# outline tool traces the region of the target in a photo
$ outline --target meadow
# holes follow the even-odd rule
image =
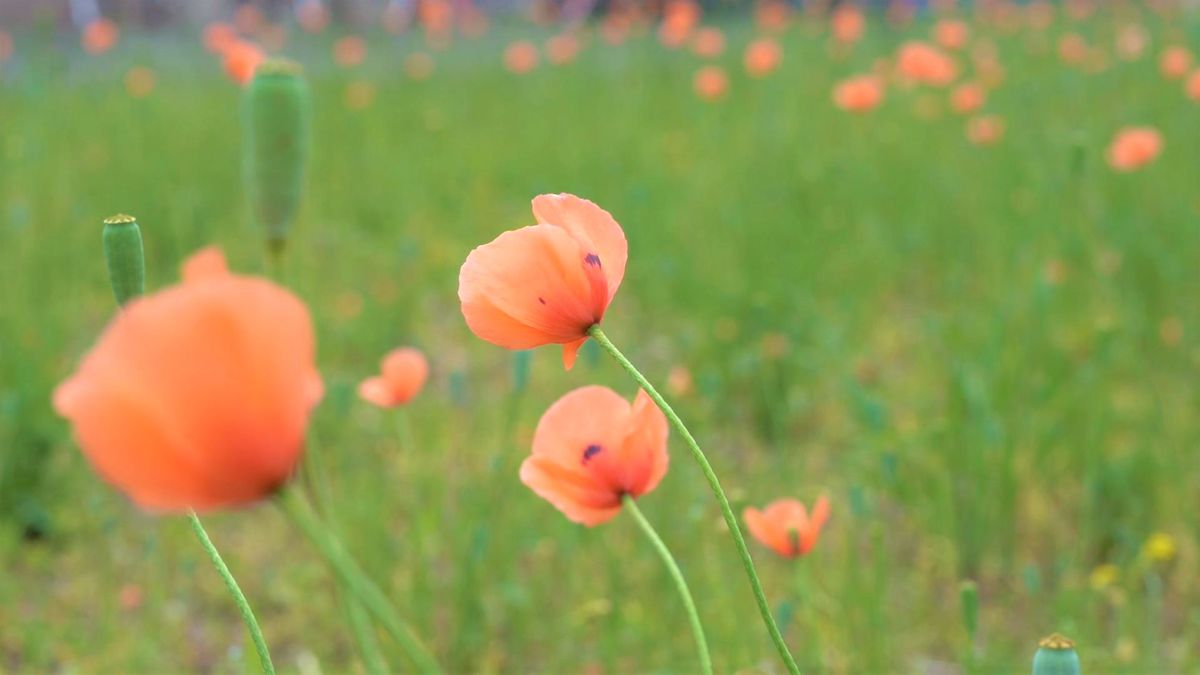
[[[893,29],[875,14],[852,50],[834,49],[824,22],[797,18],[778,37],[784,58],[766,78],[746,75],[741,52],[760,30],[741,12],[704,17],[727,35],[728,93],[709,102],[692,91],[700,57],[661,46],[651,26],[614,47],[589,30],[576,60],[515,75],[501,65],[506,44],[554,34],[524,21],[497,19],[485,35],[429,52],[416,32],[397,39],[371,27],[363,64],[340,68],[329,55],[340,26],[313,36],[294,29],[282,53],[304,65],[313,96],[312,149],[301,209],[280,267],[270,267],[242,184],[241,90],[202,47],[195,27],[124,35],[112,52],[89,57],[65,34],[14,30],[15,53],[0,68],[0,649],[2,672],[252,672],[257,668],[237,612],[182,517],[147,515],[95,476],[49,399],[116,311],[100,246],[101,219],[121,211],[137,215],[145,238],[149,288],[176,283],[181,260],[210,243],[222,247],[235,271],[274,276],[305,300],[316,322],[325,395],[311,422],[303,483],[318,493],[337,532],[451,672],[694,672],[695,656],[684,613],[660,563],[626,513],[595,529],[572,524],[517,479],[541,412],[571,388],[602,383],[631,399],[637,387],[592,341],[567,372],[555,347],[514,354],[472,336],[456,295],[459,268],[473,247],[532,222],[530,198],[570,191],[610,210],[630,241],[626,278],[604,321],[605,330],[666,394],[706,450],[738,511],[782,497],[831,498],[832,516],[810,554],[787,560],[750,541],[770,603],[803,673],[1025,673],[1039,638],[1057,630],[1074,638],[1086,673],[1187,673],[1200,666],[1200,463],[1200,342],[1200,107],[1159,70],[1159,52],[1171,45],[1200,46],[1197,13],[1162,15],[1136,4],[1074,20],[1061,13],[1044,31],[971,22],[972,44],[991,43],[1004,70],[983,109],[1005,120],[1004,137],[989,146],[970,142],[944,88],[890,86],[877,109],[853,115],[831,102],[834,85],[932,32],[933,16]],[[343,601],[322,561],[271,503],[204,516],[210,532],[254,607],[281,672],[361,672]],[[717,672],[781,673],[712,494],[676,434],[663,484],[637,502],[679,560],[696,597]],[[416,345],[432,363],[430,385],[407,407],[386,411],[362,402],[355,389],[390,348]],[[1114,171],[1105,152],[1118,129],[1141,124],[1162,132],[1162,156],[1136,171]],[[1136,58],[1117,54],[1115,36],[1130,21],[1144,26],[1150,42]],[[1071,31],[1096,50],[1085,66],[1063,64],[1058,44]],[[970,641],[959,594],[967,580],[979,588],[979,627]],[[153,67],[153,91],[132,97],[125,79],[131,66]],[[401,65],[416,50],[433,55],[432,75],[416,80]],[[388,664],[404,669],[402,654],[383,639]],[[970,46],[956,55],[970,79]]]

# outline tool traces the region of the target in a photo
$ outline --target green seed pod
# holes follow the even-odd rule
[[[144,293],[145,269],[143,242],[138,224],[133,216],[119,214],[103,220],[103,245],[111,286],[118,304],[123,305]]]
[[[268,60],[258,68],[244,95],[244,177],[254,216],[265,233],[269,249],[274,253],[281,252],[299,205],[309,148],[310,93],[301,69],[297,64],[284,60]]]
[[[1034,657],[1032,671],[1033,675],[1080,675],[1080,660],[1075,650],[1073,641],[1059,634],[1055,633],[1039,641],[1039,648]]]
[[[978,626],[979,601],[977,585],[972,580],[964,580],[960,587],[960,599],[962,608],[964,624],[971,642],[974,642]]]

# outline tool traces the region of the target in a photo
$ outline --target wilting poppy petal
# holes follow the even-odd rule
[[[412,348],[402,348],[391,351],[381,362],[381,376],[369,378],[361,383],[358,391],[361,398],[380,407],[392,407],[406,404],[414,398],[423,387],[428,377],[429,369],[428,362],[419,350]]]
[[[802,503],[794,499],[782,499],[774,501],[761,511],[752,507],[744,510],[743,517],[752,536],[760,542],[782,556],[791,558],[806,555],[816,543],[820,533],[829,516],[830,508],[828,499],[822,495],[815,504],[811,518]]]

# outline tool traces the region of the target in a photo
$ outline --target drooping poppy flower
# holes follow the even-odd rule
[[[966,134],[969,141],[975,145],[984,146],[995,144],[1003,137],[1006,128],[1002,117],[994,115],[982,115],[969,120],[966,129]]]
[[[72,376],[54,391],[54,408],[71,422],[78,443],[99,474],[146,510],[159,511],[206,510],[250,503],[271,495],[289,479],[301,458],[309,414],[322,396],[322,382],[315,366],[315,337],[309,311],[295,295],[267,280],[230,274],[218,249],[205,249],[184,264],[182,284],[130,302],[112,322]]]
[[[265,61],[266,57],[263,51],[253,43],[238,40],[227,47],[223,55],[223,66],[226,73],[235,83],[244,86],[252,80],[259,66]]]
[[[782,50],[778,42],[770,38],[760,38],[751,42],[747,47],[744,54],[744,64],[747,71],[751,76],[760,78],[764,77],[777,68],[782,59]]]
[[[230,24],[214,22],[205,26],[202,37],[202,41],[206,50],[215,55],[223,55],[238,39],[235,29]]]
[[[986,101],[986,91],[979,83],[968,82],[958,86],[952,91],[950,102],[955,112],[962,114],[967,114],[975,112],[982,108]]]
[[[944,19],[937,22],[934,29],[934,39],[941,47],[951,50],[958,50],[966,46],[970,33],[968,26],[964,21],[955,19]]]
[[[1116,171],[1127,172],[1139,169],[1155,160],[1161,151],[1163,142],[1160,132],[1152,127],[1127,127],[1120,130],[1114,138],[1107,151],[1108,162]]]
[[[359,386],[358,393],[362,399],[377,406],[386,408],[399,406],[409,403],[422,389],[429,375],[429,365],[421,351],[414,348],[399,348],[388,353],[381,363],[381,374],[364,380]]]
[[[526,40],[519,40],[508,45],[504,52],[503,59],[506,69],[515,74],[524,74],[530,72],[537,66],[539,57],[536,45]]]
[[[862,37],[865,31],[865,20],[861,10],[852,4],[841,4],[831,15],[831,30],[835,40],[841,44],[848,45],[858,42]]]
[[[573,521],[588,526],[596,526],[619,514],[623,496],[639,497],[652,491],[660,482],[668,468],[668,428],[666,418],[644,391],[640,391],[632,405],[611,389],[600,386],[586,386],[566,394],[549,408],[538,423],[532,443],[532,454],[521,464],[520,477],[523,483]]]
[[[725,46],[725,35],[719,28],[709,26],[700,28],[696,31],[692,39],[692,50],[694,54],[702,58],[716,58],[724,52]]]
[[[156,85],[156,78],[155,73],[151,68],[144,66],[135,66],[130,68],[125,77],[124,81],[127,93],[134,98],[143,98],[147,96],[152,92]]]
[[[695,73],[693,84],[696,94],[703,100],[712,101],[720,98],[727,92],[729,83],[727,74],[720,66],[710,65],[701,68]]]
[[[910,41],[901,46],[897,56],[897,67],[901,76],[912,82],[936,86],[947,86],[957,77],[958,67],[954,60],[937,48],[927,43],[919,41]]]
[[[860,75],[846,79],[836,85],[833,94],[834,103],[838,108],[851,112],[865,112],[873,109],[879,105],[883,98],[883,87],[882,80],[874,75]]]
[[[1175,45],[1166,49],[1161,55],[1159,65],[1160,71],[1165,78],[1177,80],[1186,76],[1192,65],[1193,59],[1191,52],[1185,47],[1179,45]]]
[[[115,46],[119,38],[119,30],[116,23],[110,19],[101,17],[93,20],[86,25],[81,35],[81,45],[86,52],[95,55],[105,53]]]
[[[1200,70],[1196,70],[1188,77],[1185,83],[1185,92],[1189,99],[1193,101],[1200,102]]]
[[[358,36],[346,36],[336,41],[333,47],[333,59],[337,65],[348,68],[362,64],[365,60],[367,55],[367,46],[365,40]]]
[[[627,259],[627,242],[622,229],[609,213],[588,200],[568,194],[540,195],[533,200],[533,213],[538,224],[503,233],[490,243],[477,247],[469,254],[460,271],[458,292],[464,317],[471,330],[481,339],[509,349],[525,349],[550,344],[564,344],[563,365],[570,370],[591,326],[599,323],[622,282]]]
[[[829,500],[824,495],[815,502],[811,517],[802,503],[795,499],[787,498],[776,500],[761,511],[750,506],[743,511],[743,518],[751,535],[761,543],[785,558],[796,558],[808,554],[818,540],[821,531],[829,516],[830,510]]]

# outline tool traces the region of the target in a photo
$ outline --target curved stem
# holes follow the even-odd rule
[[[430,675],[440,675],[441,669],[434,657],[416,636],[412,630],[401,618],[384,594],[366,575],[338,540],[328,532],[302,494],[297,489],[285,488],[279,494],[279,504],[323,555],[335,573],[345,585],[377,619],[407,653],[420,672]]]
[[[630,375],[646,392],[662,411],[675,429],[682,437],[705,476],[719,504],[725,521],[731,534],[755,597],[761,617],[784,664],[791,675],[799,675],[799,670],[775,622],[749,551],[728,499],[715,473],[698,443],[676,413],[656,389],[609,339],[597,323],[588,330],[588,335],[595,339]]]
[[[257,652],[262,672],[268,675],[274,675],[275,671],[267,645],[251,608],[235,579],[208,535],[203,525],[194,511],[189,511],[187,515],[192,528],[213,565],[221,577],[239,609]]]
[[[693,599],[684,577],[674,558],[651,524],[637,506],[635,500],[629,495],[624,495],[622,499],[624,506],[634,518],[662,559],[675,583],[678,592],[687,612],[696,644],[702,672],[706,675],[713,675],[711,659],[702,625]]]

